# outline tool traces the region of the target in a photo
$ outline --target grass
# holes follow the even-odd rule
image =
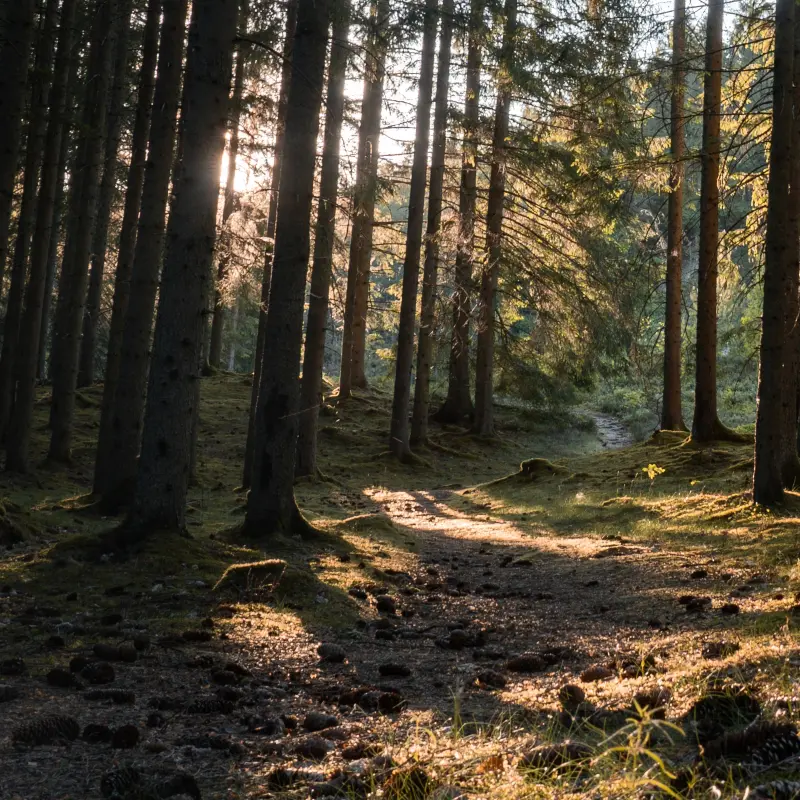
[[[21,588],[40,599],[59,598],[79,586],[79,603],[99,614],[121,607],[112,590],[123,584],[156,631],[179,631],[221,598],[235,610],[229,626],[255,612],[279,634],[301,629],[320,636],[352,629],[372,613],[356,605],[347,587],[370,582],[391,586],[396,572],[416,560],[420,537],[386,514],[375,498],[403,490],[411,497],[444,486],[454,490],[442,511],[458,519],[490,520],[524,534],[530,551],[516,556],[536,569],[547,567],[547,542],[574,543],[576,564],[611,546],[639,548],[688,565],[721,564],[732,573],[732,586],[757,573],[779,586],[782,597],[745,598],[737,620],[710,629],[679,628],[663,635],[665,673],[634,680],[635,686],[670,684],[675,712],[682,715],[705,690],[710,674],[755,687],[766,699],[794,695],[798,649],[797,622],[786,606],[800,586],[800,495],[790,492],[783,508],[768,511],[754,507],[748,497],[753,446],[734,443],[698,447],[679,434],[663,434],[620,451],[603,451],[587,414],[549,413],[508,403],[498,406],[498,438],[487,442],[456,428],[433,429],[432,445],[414,466],[397,464],[386,452],[390,396],[377,390],[360,393],[342,409],[325,406],[320,434],[322,480],[297,483],[299,504],[320,533],[313,541],[278,538],[256,546],[235,536],[246,499],[238,492],[246,426],[249,380],[228,375],[203,380],[197,483],[190,492],[189,537],[156,536],[132,559],[97,551],[97,541],[118,521],[87,514],[100,388],[84,389],[77,413],[73,464],[61,470],[40,466],[26,478],[0,477],[0,532],[15,531],[13,545],[0,560],[0,584]],[[449,687],[450,709],[432,708],[408,713],[412,724],[399,732],[384,724],[379,734],[400,762],[423,764],[439,785],[459,785],[479,796],[539,798],[638,797],[654,792],[688,799],[709,788],[708,777],[700,779],[701,790],[671,784],[692,746],[672,722],[633,716],[613,737],[599,728],[562,729],[553,687],[524,684],[490,723],[473,724],[463,701],[465,686],[460,680]],[[590,747],[586,759],[523,774],[515,764],[532,746],[560,742],[566,735],[578,738]],[[712,663],[693,659],[700,640],[725,634],[738,640],[740,650]],[[48,402],[43,395],[37,405],[36,464],[44,464]],[[594,691],[593,700],[617,706],[628,685],[615,678]],[[9,655],[44,631],[21,629],[8,627]],[[732,777],[724,774],[715,781],[724,798],[738,796]],[[400,777],[392,789],[398,798],[409,796]],[[177,591],[181,601],[159,603]],[[219,585],[220,592],[209,599],[209,588]]]

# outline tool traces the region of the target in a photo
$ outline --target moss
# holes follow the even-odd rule
[[[287,562],[281,559],[269,559],[260,561],[232,565],[228,567],[214,586],[214,592],[232,591],[238,594],[266,591],[273,591],[285,574],[287,567]]]

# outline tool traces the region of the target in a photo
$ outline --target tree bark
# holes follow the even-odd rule
[[[719,186],[722,47],[724,0],[710,0],[707,24],[701,162],[700,232],[697,315],[695,403],[692,436],[697,441],[711,441],[723,435],[724,429],[718,418],[716,380],[717,340],[717,300],[719,213]]]
[[[434,134],[431,161],[430,180],[420,322],[417,350],[417,366],[410,440],[412,446],[423,444],[428,440],[428,421],[430,406],[430,377],[433,355],[436,295],[437,291],[444,176],[445,170],[451,52],[454,7],[453,0],[444,0],[442,7],[437,74],[436,102],[434,117]]]
[[[99,443],[98,449],[113,467],[95,475],[95,491],[102,494],[104,506],[109,512],[130,501],[136,480],[137,459],[140,448],[148,378],[153,321],[163,252],[169,190],[174,158],[187,8],[187,0],[163,0],[163,14],[148,152],[136,240],[131,271],[130,288],[122,331],[118,372],[107,431],[111,437]],[[195,179],[191,173],[187,173],[187,180]],[[209,12],[202,5],[200,14]]]
[[[493,384],[495,309],[499,269],[502,256],[502,233],[505,192],[506,166],[506,141],[508,137],[511,96],[511,71],[513,66],[514,40],[516,32],[517,0],[505,0],[505,26],[501,61],[492,150],[492,160],[487,215],[487,239],[486,246],[488,258],[481,275],[481,284],[479,300],[475,414],[474,430],[478,435],[489,436],[494,434]]]
[[[333,12],[334,16],[326,98],[324,139],[320,180],[320,195],[316,224],[301,386],[298,441],[295,470],[296,476],[317,476],[317,434],[319,411],[322,400],[322,381],[333,255],[340,166],[341,133],[344,115],[346,74],[349,55],[349,38],[351,7],[350,0],[340,0]]]
[[[71,199],[69,231],[59,281],[59,291],[54,324],[51,365],[53,386],[51,410],[51,437],[48,458],[55,462],[68,462],[70,457],[81,330],[87,285],[92,233],[94,229],[105,135],[105,123],[113,47],[112,25],[117,7],[117,0],[98,0],[95,10],[85,103],[79,143],[79,181]]]
[[[480,111],[481,67],[481,47],[483,28],[484,0],[471,0],[467,63],[461,179],[459,203],[459,227],[452,301],[453,324],[448,375],[448,390],[445,402],[436,414],[436,420],[445,423],[461,423],[472,418],[474,411],[470,388],[470,331],[472,280],[475,239],[474,229],[477,194],[477,165]]]
[[[798,241],[791,238],[792,228],[789,215],[790,174],[792,169],[793,81],[795,0],[776,0],[776,29],[773,81],[773,102],[764,275],[764,291],[753,483],[753,498],[756,503],[769,506],[781,501],[784,497],[783,462],[787,448],[785,438],[786,404],[796,400],[785,391],[785,362],[788,355],[786,324],[789,292],[792,287],[791,271],[796,259]]]
[[[95,493],[102,494],[115,468],[115,459],[112,447],[114,400],[119,378],[123,333],[129,300],[139,214],[141,207],[147,157],[147,148],[153,105],[162,0],[148,0],[137,91],[137,101],[131,144],[131,155],[127,178],[124,207],[119,239],[114,291],[106,361],[100,423],[94,473],[93,488]]]
[[[11,421],[8,431],[6,469],[17,472],[27,472],[29,465],[29,452],[37,370],[39,364],[40,334],[51,242],[57,222],[56,203],[63,185],[66,150],[65,144],[69,130],[66,108],[71,79],[77,72],[71,67],[77,0],[64,0],[61,9],[61,16],[53,74],[47,105],[49,112],[43,152],[40,183],[30,261],[30,272],[19,330],[19,346],[16,362],[16,394]]]
[[[364,82],[352,217],[352,229],[344,314],[339,396],[340,401],[349,399],[353,388],[365,388],[367,384],[365,373],[365,349],[375,205],[377,193],[377,181],[387,42],[384,31],[390,11],[389,0],[374,0],[371,7],[370,33],[366,47]]]
[[[306,275],[310,251],[310,233],[320,109],[322,97],[330,11],[328,0],[300,0],[286,120],[284,158],[293,169],[282,171],[271,290],[266,333],[270,353],[269,370],[263,368],[258,404],[251,491],[248,497],[245,532],[262,538],[279,530],[297,529],[300,517],[293,492],[295,455],[297,441],[299,392],[298,368],[301,356]]]
[[[17,230],[3,330],[2,348],[0,352],[0,438],[4,439],[13,405],[15,392],[15,366],[19,351],[19,337],[30,245],[36,216],[36,197],[45,144],[47,125],[47,105],[52,75],[54,44],[58,11],[58,0],[48,0],[36,38],[36,50],[33,68],[29,77],[31,86],[24,165],[22,194],[17,220]]]
[[[684,125],[685,67],[685,35],[686,23],[685,0],[674,0],[671,108],[671,143],[670,192],[668,204],[668,220],[664,346],[664,383],[661,422],[661,428],[665,430],[686,430],[682,412],[681,385],[682,266],[683,210],[683,191],[685,142]]]
[[[13,0],[4,4],[4,34],[0,50],[0,119],[4,120],[0,127],[0,294],[2,290],[9,244],[9,229],[18,163],[21,127],[26,96],[30,53],[34,32],[34,22],[35,0]]]
[[[239,42],[232,93],[230,104],[231,112],[227,170],[221,225],[221,252],[219,257],[217,277],[214,295],[214,302],[209,347],[209,365],[215,369],[220,369],[225,315],[225,309],[222,296],[222,286],[227,276],[230,263],[232,240],[227,225],[229,220],[235,209],[236,194],[235,189],[236,170],[239,147],[239,128],[242,110],[242,99],[244,83],[244,70],[246,59],[246,44]],[[249,12],[249,0],[242,0],[240,29],[246,33]]]
[[[407,228],[399,322],[392,414],[390,426],[389,449],[401,461],[411,460],[409,416],[420,264],[422,245],[427,177],[427,163],[429,146],[437,24],[438,0],[426,0],[424,8],[424,22],[416,114],[416,126],[410,188]]]
[[[253,457],[256,423],[256,414],[266,340],[267,312],[269,301],[275,238],[278,212],[279,190],[282,172],[286,116],[287,112],[289,88],[292,74],[293,52],[297,22],[298,8],[298,0],[289,0],[287,5],[282,60],[281,85],[276,120],[275,139],[266,235],[267,245],[265,253],[254,364],[254,377],[251,389],[251,396],[242,480],[242,488],[249,489]]]
[[[118,151],[125,100],[129,87],[128,76],[129,47],[132,0],[120,0],[115,29],[115,54],[114,77],[109,103],[103,172],[99,192],[97,216],[93,237],[89,285],[84,315],[78,377],[78,387],[84,387],[93,383],[97,328],[99,321],[103,281],[107,251],[109,223],[116,189],[116,176],[118,168]]]
[[[189,480],[192,425],[194,419],[206,304],[210,295],[211,271],[215,243],[220,169],[225,143],[233,53],[240,0],[194,0],[182,104],[182,159],[177,169],[166,239],[166,248],[154,339],[141,451],[134,503],[128,522],[135,533],[142,536],[154,530],[182,530],[185,526],[185,506]]]

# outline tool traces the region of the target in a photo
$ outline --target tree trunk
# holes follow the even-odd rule
[[[138,221],[141,205],[147,159],[147,146],[153,105],[162,0],[149,0],[147,10],[137,91],[137,103],[131,145],[131,156],[128,172],[123,215],[120,232],[104,382],[99,434],[95,463],[93,489],[95,493],[102,494],[115,467],[112,426],[115,396],[119,377],[123,331],[129,300]]]
[[[244,83],[244,70],[246,59],[245,43],[239,43],[230,108],[231,112],[227,170],[221,226],[221,244],[216,285],[209,346],[209,365],[215,369],[220,369],[225,312],[222,294],[222,286],[227,276],[231,255],[232,239],[226,226],[235,208],[235,182],[239,143],[239,128],[242,109],[242,98]],[[246,33],[249,12],[249,0],[242,0],[240,29]]]
[[[292,69],[293,52],[297,22],[298,4],[297,0],[290,0],[287,5],[282,60],[281,85],[276,120],[275,138],[266,235],[267,245],[265,253],[255,354],[254,377],[252,386],[242,481],[242,486],[245,490],[250,487],[250,476],[252,467],[255,436],[257,403],[265,350],[267,319],[278,210],[279,192],[282,170],[285,135],[285,126]]]
[[[0,48],[0,118],[3,122],[0,126],[0,294],[2,290],[9,244],[9,229],[18,162],[21,126],[26,98],[29,59],[34,30],[35,0],[10,0],[3,5],[4,34]]]
[[[390,11],[389,0],[374,0],[371,7],[370,33],[366,47],[364,83],[356,171],[356,181],[353,204],[351,240],[344,314],[339,396],[339,401],[348,399],[353,388],[366,387],[365,365],[366,321],[368,306],[374,218],[377,190],[377,179],[387,44],[384,30]]]
[[[797,439],[799,413],[798,394],[800,390],[800,295],[800,246],[793,249],[790,271],[790,286],[787,297],[784,392],[785,392],[782,436],[785,446],[782,469],[784,486],[791,489],[796,489],[800,480],[800,461]],[[793,67],[793,94],[794,110],[792,128],[791,167],[789,179],[789,242],[800,243],[800,16],[795,8]]]
[[[79,171],[80,179],[72,199],[70,229],[59,281],[59,291],[55,317],[51,360],[53,388],[51,410],[51,437],[48,458],[55,462],[68,462],[70,456],[81,331],[86,294],[92,234],[94,229],[105,135],[105,125],[113,46],[112,28],[118,0],[98,0],[93,28],[85,104],[81,127]]]
[[[402,461],[411,460],[409,418],[420,263],[422,245],[427,177],[427,164],[429,144],[437,25],[438,0],[426,0],[424,10],[424,22],[416,114],[416,127],[409,199],[407,230],[395,370],[394,392],[389,442],[390,451]]]
[[[215,243],[220,169],[225,143],[233,52],[240,0],[194,0],[182,104],[182,159],[177,169],[167,233],[160,295],[134,504],[128,523],[140,536],[155,530],[182,530],[185,525],[185,507],[189,478],[192,424],[194,419],[206,303],[210,295],[211,271]],[[182,27],[171,35],[183,39]]]
[[[417,350],[417,368],[410,440],[412,446],[426,443],[428,436],[428,422],[430,403],[430,375],[433,357],[435,306],[438,278],[441,221],[446,153],[446,141],[448,117],[448,101],[454,5],[452,0],[444,0],[442,7],[437,76],[436,103],[434,117],[434,135],[432,152],[421,306],[421,314]]]
[[[712,441],[723,434],[724,429],[718,418],[716,384],[717,332],[717,298],[719,215],[719,186],[722,47],[724,0],[710,0],[708,13],[703,108],[703,130],[701,160],[702,169],[701,176],[699,265],[698,279],[695,400],[692,436],[697,441]]]
[[[108,460],[106,470],[95,475],[95,491],[102,494],[105,507],[110,511],[129,501],[136,482],[136,465],[140,447],[147,386],[153,321],[163,252],[170,181],[173,165],[184,46],[187,0],[163,0],[163,14],[149,143],[136,241],[131,271],[130,287],[120,346],[119,365],[108,430],[111,439],[98,443],[98,453]],[[201,13],[208,13],[203,5]]]
[[[298,370],[301,356],[306,275],[310,252],[310,233],[320,107],[322,98],[329,18],[329,3],[325,0],[300,0],[285,129],[284,159],[293,169],[282,172],[270,299],[266,332],[270,355],[269,370],[263,369],[258,404],[251,490],[248,499],[245,529],[249,534],[262,537],[279,530],[297,529],[300,516],[293,493],[295,454],[297,441],[299,392]]]
[[[332,31],[332,41],[326,97],[324,140],[320,180],[320,195],[316,225],[301,387],[298,441],[295,470],[296,476],[315,476],[317,472],[317,431],[320,406],[322,402],[322,383],[334,243],[340,164],[341,133],[344,115],[346,73],[349,54],[349,39],[351,5],[350,0],[340,0],[333,12],[335,16]]]
[[[756,503],[769,506],[782,501],[784,494],[782,468],[786,450],[785,403],[796,402],[785,390],[784,366],[788,351],[786,333],[787,303],[792,284],[791,274],[799,242],[791,237],[792,229],[789,213],[790,176],[792,168],[793,110],[793,75],[795,0],[776,0],[776,32],[773,79],[773,119],[770,154],[767,221],[765,249],[763,313],[754,463],[753,498]]]
[[[237,349],[236,344],[236,336],[238,329],[238,323],[240,312],[240,298],[238,298],[235,304],[231,321],[231,330],[230,345],[228,355],[228,362],[227,367],[229,372],[235,372],[235,367],[236,353]]]
[[[78,387],[84,387],[93,383],[97,328],[99,320],[103,281],[107,253],[108,231],[116,187],[120,134],[126,97],[129,87],[128,76],[129,47],[132,0],[120,0],[115,31],[115,55],[114,80],[109,103],[104,161],[97,208],[97,217],[93,238],[89,285],[83,323],[83,335],[79,360]]]
[[[15,366],[19,351],[19,337],[30,245],[36,216],[36,197],[47,129],[47,106],[52,75],[54,43],[58,11],[58,0],[48,0],[36,38],[36,54],[30,76],[31,89],[24,164],[22,197],[20,201],[10,284],[3,327],[2,348],[0,352],[0,438],[4,438],[12,409],[15,392]]]
[[[664,383],[661,424],[663,430],[687,430],[682,416],[681,380],[682,269],[683,207],[683,191],[685,140],[684,130],[685,56],[685,33],[686,23],[685,0],[675,0],[674,9],[671,109],[671,153],[670,192],[668,204],[668,222],[664,343]]]
[[[435,416],[442,423],[462,423],[473,416],[474,410],[470,389],[470,320],[475,237],[474,231],[477,194],[477,165],[479,130],[481,75],[481,42],[483,27],[484,0],[471,0],[464,119],[464,138],[462,146],[462,165],[459,204],[459,229],[454,276],[453,307],[452,313],[453,325],[448,374],[448,390],[446,400]]]
[[[511,96],[511,77],[516,30],[517,0],[505,0],[505,25],[494,129],[490,183],[487,211],[487,239],[486,246],[488,258],[482,273],[479,303],[474,432],[487,437],[494,434],[493,393],[494,341],[496,294],[500,263],[502,256],[502,230],[505,193],[506,165],[506,141],[508,137]]]
[[[40,184],[30,262],[30,272],[19,331],[19,347],[16,360],[16,396],[7,439],[7,453],[6,468],[18,472],[27,472],[29,464],[29,450],[36,380],[39,361],[39,341],[49,259],[49,251],[53,230],[57,225],[56,203],[63,183],[69,127],[66,117],[66,105],[71,79],[77,72],[70,65],[74,34],[77,0],[64,0],[61,10],[61,17],[52,83],[47,104],[49,112],[43,152]]]

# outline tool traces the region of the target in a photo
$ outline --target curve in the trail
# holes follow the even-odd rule
[[[589,412],[595,423],[598,437],[603,447],[607,449],[620,449],[632,445],[634,442],[633,436],[625,425],[618,419],[611,415],[594,411]]]

